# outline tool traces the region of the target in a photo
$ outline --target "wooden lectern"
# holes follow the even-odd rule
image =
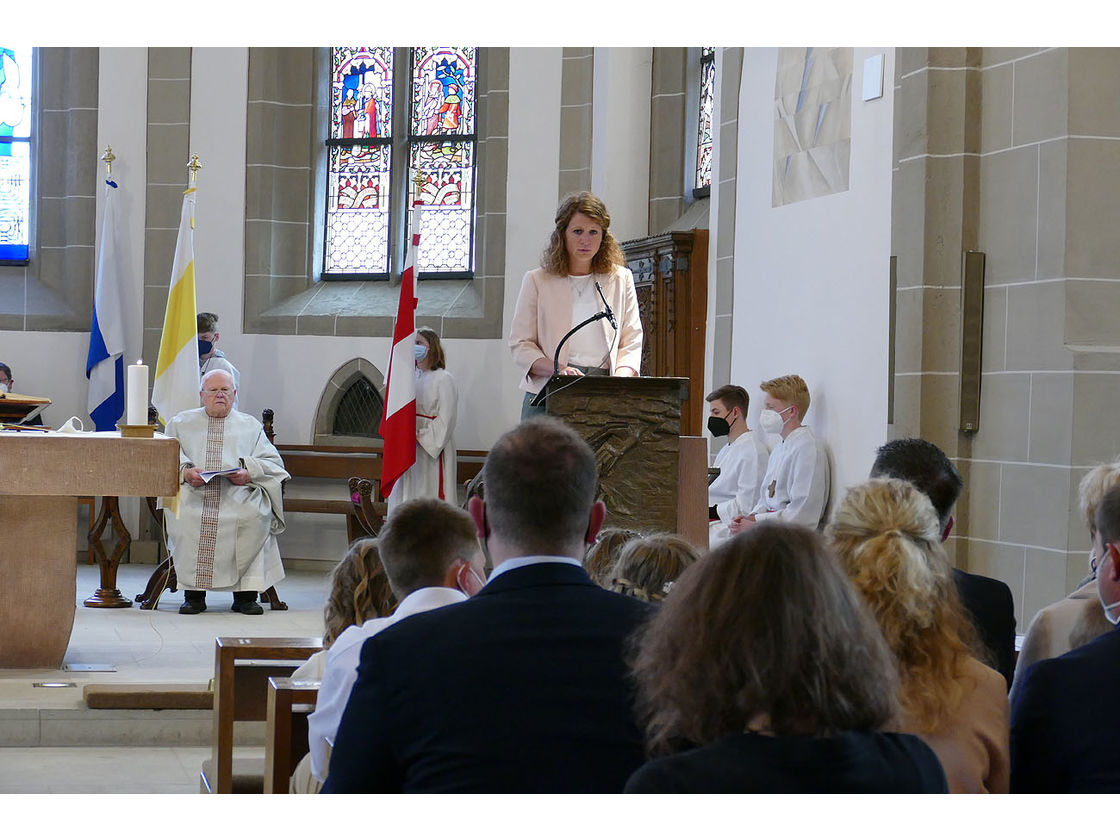
[[[570,424],[590,445],[596,455],[600,483],[599,496],[607,505],[606,525],[643,531],[679,533],[695,545],[707,547],[706,447],[697,450],[694,438],[680,438],[681,402],[687,397],[689,380],[681,377],[645,377],[553,376],[545,386],[545,403],[548,413]],[[699,495],[681,488],[704,487]],[[691,474],[700,471],[699,486]]]
[[[11,393],[0,394],[0,424],[15,424],[26,423],[38,417],[43,410],[51,404],[51,399]]]
[[[171,496],[179,491],[179,442],[161,435],[151,438],[121,438],[117,432],[59,434],[30,431],[0,433],[0,667],[60,668],[69,642],[76,606],[77,496]]]

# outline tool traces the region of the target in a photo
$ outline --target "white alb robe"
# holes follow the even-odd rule
[[[417,368],[416,394],[417,436],[416,461],[395,483],[387,502],[390,513],[400,503],[419,498],[441,498],[453,505],[457,504],[456,476],[457,472],[453,436],[457,411],[457,388],[451,374],[445,369],[422,371]]]
[[[758,502],[751,512],[759,522],[771,519],[799,524],[816,529],[822,524],[830,487],[830,468],[825,448],[805,425],[794,430],[771,451]]]
[[[730,537],[728,525],[734,517],[746,514],[753,510],[759,499],[763,479],[766,473],[769,459],[769,450],[762,434],[758,431],[748,430],[722,448],[716,455],[714,466],[720,469],[720,473],[709,487],[709,506],[715,505],[719,519],[711,522],[709,528],[709,545],[713,546]]]
[[[186,589],[229,591],[262,591],[285,577],[275,536],[284,530],[281,483],[289,477],[278,452],[265,436],[261,423],[252,416],[233,410],[226,418],[212,418],[201,408],[181,412],[167,424],[166,434],[180,441],[180,475],[186,467],[213,470],[242,467],[248,471],[251,483],[238,487],[219,475],[198,489],[181,482],[177,516],[170,511],[164,514],[168,541],[179,584]]]

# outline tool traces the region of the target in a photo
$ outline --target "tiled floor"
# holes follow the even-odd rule
[[[25,793],[198,793],[200,766],[210,755],[209,747],[13,747],[0,749],[0,794]]]
[[[329,567],[291,571],[276,588],[290,609],[274,612],[267,607],[260,617],[229,612],[230,593],[214,593],[207,597],[208,611],[196,616],[178,615],[182,594],[166,592],[157,610],[84,608],[80,603],[98,588],[98,569],[84,564],[77,567],[77,614],[63,669],[0,669],[0,745],[0,783],[0,793],[100,793],[107,792],[158,793],[198,793],[198,770],[210,747],[198,745],[167,745],[168,725],[143,719],[153,712],[89,712],[82,701],[82,687],[89,683],[205,683],[213,676],[214,640],[217,636],[318,636],[322,634],[322,609],[329,587]],[[118,588],[128,598],[142,591],[154,567],[125,565],[119,568]],[[149,746],[117,746],[120,732],[141,733],[159,728],[163,731]],[[112,672],[70,671],[66,665],[114,665]],[[48,742],[52,746],[22,745],[18,732],[37,732],[33,743]],[[69,682],[74,687],[40,688],[34,682]],[[184,730],[205,728],[205,721],[187,721]]]

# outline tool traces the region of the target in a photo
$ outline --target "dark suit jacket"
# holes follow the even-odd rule
[[[623,659],[624,642],[651,612],[648,604],[597,588],[581,567],[545,562],[504,572],[468,601],[407,618],[368,640],[363,646],[357,679],[339,728],[323,792],[621,792],[629,774],[644,762],[643,739],[634,718],[632,686]]]
[[[1120,792],[1120,724],[1115,716],[1116,699],[1120,694],[1120,632],[1111,631],[1089,643],[1055,659],[1041,660],[1028,668],[1011,710],[1011,793],[1037,793]]]
[[[992,654],[994,658],[990,664],[1004,676],[1009,689],[1013,678],[1015,660],[1014,655],[1015,623],[1013,598],[1009,587],[1002,581],[954,569],[953,576],[960,599],[971,617],[983,644]]]
[[[949,793],[948,784],[937,755],[919,737],[908,734],[877,732],[845,732],[830,736],[771,736],[745,732],[725,736],[707,745],[654,760],[641,767],[628,781],[625,793]]]

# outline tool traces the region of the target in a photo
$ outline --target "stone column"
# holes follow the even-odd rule
[[[1112,221],[1120,178],[1120,49],[899,49],[896,78],[896,160],[892,249],[897,260],[894,436],[918,435],[933,441],[954,458],[966,481],[951,549],[959,566],[1006,581],[1014,594],[1020,633],[1039,608],[1064,596],[1087,572],[1088,533],[1077,511],[1077,485],[1090,466],[1120,454],[1120,431],[1107,418],[1120,408],[1120,343],[1110,316],[1120,312],[1120,246]],[[959,433],[960,311],[961,254],[971,248],[986,253],[980,424],[975,434]]]

